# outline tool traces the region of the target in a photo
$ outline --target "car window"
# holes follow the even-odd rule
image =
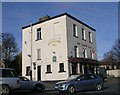
[[[80,80],[87,80],[87,76],[86,75],[82,75],[81,77],[80,75]]]
[[[24,77],[19,77],[21,81],[30,81],[28,78]]]
[[[87,75],[87,79],[90,80],[91,79],[95,79],[95,76],[91,75]]]
[[[7,78],[12,77],[18,77],[18,76],[14,70],[2,70],[2,77],[9,77]]]

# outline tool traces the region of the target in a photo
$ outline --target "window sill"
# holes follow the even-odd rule
[[[53,72],[46,72],[46,74],[51,74]]]
[[[93,42],[89,41],[89,43],[93,44]]]
[[[41,60],[42,59],[37,59],[37,61]]]
[[[67,71],[58,71],[58,73],[62,73]]]
[[[81,39],[85,41],[87,40],[85,39]]]
[[[77,38],[79,37],[74,35],[75,38]]]
[[[27,76],[31,76],[28,74],[24,75]]]
[[[38,41],[43,39],[37,39],[34,41]]]

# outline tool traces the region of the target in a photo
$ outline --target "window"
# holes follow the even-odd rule
[[[41,40],[41,28],[38,28],[37,31],[37,40]]]
[[[85,28],[84,30],[82,27],[82,40],[86,40]]]
[[[89,32],[89,42],[92,43],[92,34],[93,33]]]
[[[57,62],[57,57],[55,56],[52,57],[53,62]]]
[[[79,57],[79,53],[78,46],[74,46],[74,53],[75,53],[74,57]]]
[[[51,65],[47,65],[47,72],[45,73],[52,73],[51,70]]]
[[[94,55],[92,50],[90,50],[90,58],[93,59],[94,59]]]
[[[77,28],[77,27],[74,23],[73,26],[73,35],[74,37],[78,37]]]
[[[83,50],[83,58],[87,58],[87,51],[84,47]]]
[[[26,69],[26,76],[30,76],[30,66],[27,66]]]
[[[13,70],[11,70],[3,69],[2,71],[0,70],[2,73],[0,76],[2,75],[2,77],[9,77],[7,78],[12,77],[18,77],[17,73]]]
[[[60,63],[59,66],[59,72],[65,72],[64,69],[64,63]]]
[[[41,49],[37,49],[37,60],[41,60]]]

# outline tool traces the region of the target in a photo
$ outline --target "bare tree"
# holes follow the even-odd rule
[[[12,60],[18,51],[17,45],[15,40],[15,36],[14,38],[13,34],[9,33],[2,33],[2,58],[5,62],[5,66],[8,67],[9,62]]]
[[[113,45],[112,50],[113,58],[117,60],[119,63],[120,61],[120,40],[119,38],[116,42],[115,40],[115,44]]]
[[[102,62],[109,63],[109,64],[114,63],[115,63],[115,61],[113,57],[113,52],[111,51],[106,52],[108,53],[104,53],[103,59]]]

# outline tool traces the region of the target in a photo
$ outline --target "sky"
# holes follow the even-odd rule
[[[2,5],[2,32],[7,33],[12,33],[16,39],[17,44],[20,51],[22,50],[22,27],[31,24],[29,23],[33,23],[38,22],[39,18],[43,16],[48,15],[51,17],[61,14],[66,12],[75,17],[81,21],[96,29],[96,39],[97,47],[98,59],[102,59],[103,58],[103,54],[109,51],[112,47],[115,41],[118,37],[118,3],[116,2],[74,2],[61,2],[63,3],[58,2],[54,3],[56,2],[20,2],[14,3],[16,2],[3,2]]]

